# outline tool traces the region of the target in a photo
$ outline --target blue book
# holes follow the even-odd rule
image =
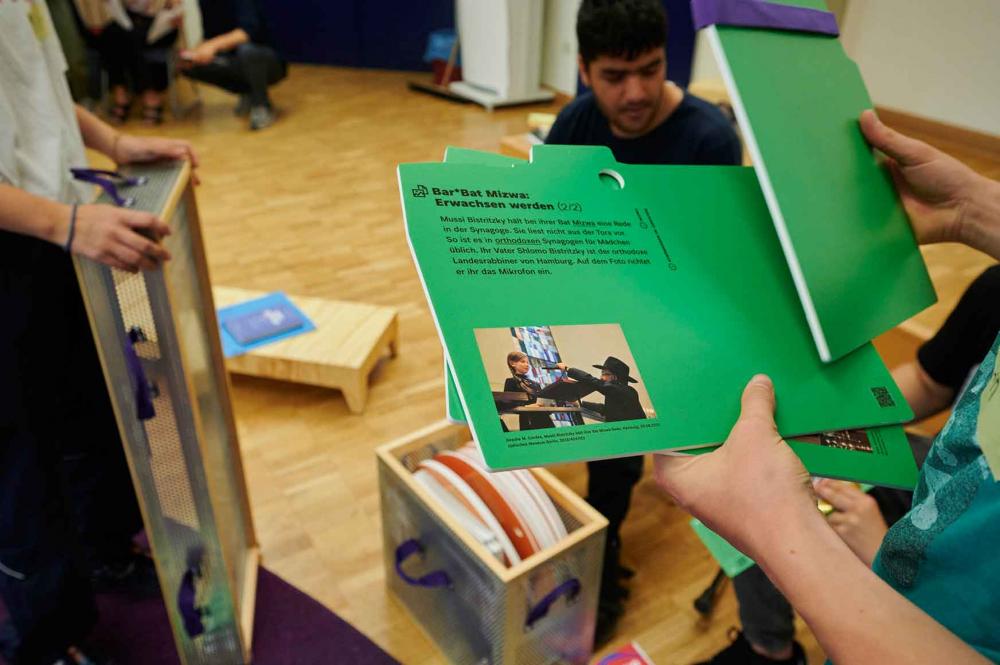
[[[222,324],[226,331],[235,339],[237,343],[244,346],[302,327],[306,322],[295,309],[285,304],[273,304],[251,312],[233,317]]]

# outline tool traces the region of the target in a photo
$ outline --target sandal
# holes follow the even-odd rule
[[[123,125],[129,117],[131,110],[132,100],[130,99],[123,103],[112,103],[108,111],[109,119],[110,123],[117,126]]]
[[[144,124],[152,126],[161,125],[164,120],[164,106],[162,103],[158,105],[144,105],[142,116]]]

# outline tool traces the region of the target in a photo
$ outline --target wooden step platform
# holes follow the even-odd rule
[[[257,347],[242,355],[226,358],[226,368],[233,373],[338,389],[342,390],[349,409],[354,413],[362,412],[367,401],[369,376],[380,358],[386,354],[396,357],[398,334],[398,312],[392,308],[366,304],[289,295],[288,298],[315,323],[316,330]],[[216,308],[222,308],[264,296],[266,292],[219,286],[215,286],[213,292]]]

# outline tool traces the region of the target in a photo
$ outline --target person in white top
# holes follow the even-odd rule
[[[87,166],[84,145],[103,153],[120,164],[166,159],[198,160],[187,141],[126,136],[72,103],[65,79],[66,63],[43,0],[4,0],[0,2],[0,595],[11,620],[0,628],[0,652],[12,665],[84,662],[80,648],[96,618],[91,585],[93,543],[81,535],[108,537],[130,512],[134,531],[138,514],[110,404],[70,256],[82,256],[128,271],[153,268],[170,258],[165,249],[144,234],[156,238],[170,232],[165,223],[148,213],[86,203],[91,191],[71,179],[69,168]],[[122,526],[120,535],[128,547],[128,530]]]

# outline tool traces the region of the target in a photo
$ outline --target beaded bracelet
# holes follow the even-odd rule
[[[74,238],[77,218],[78,204],[73,204],[71,210],[70,222],[67,240],[63,248],[67,253],[71,252],[71,249]]]

